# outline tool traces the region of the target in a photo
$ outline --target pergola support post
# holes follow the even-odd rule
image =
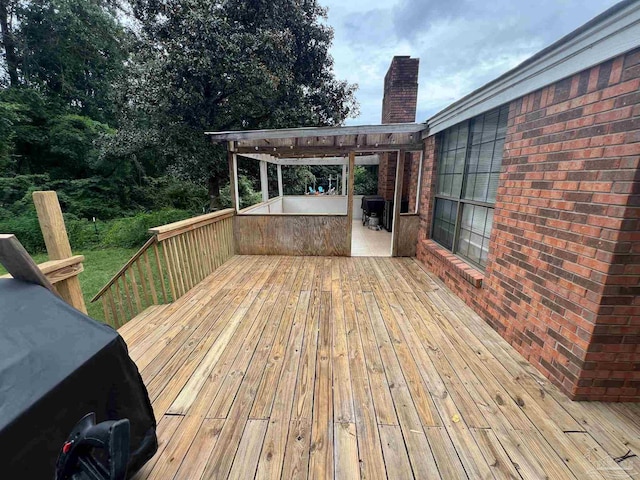
[[[277,167],[278,190],[278,194],[281,198],[284,195],[283,190],[282,166],[283,165],[278,164]]]
[[[342,193],[341,193],[343,196],[346,195],[347,181],[347,165],[342,165],[342,172],[341,183]]]
[[[230,183],[230,192],[232,204],[232,208],[234,208],[237,213],[240,209],[239,192],[238,188],[237,167],[237,156],[235,152],[235,146],[233,141],[229,141],[227,144],[228,159],[228,163]]]
[[[262,160],[260,163],[260,180],[262,196],[262,201],[264,202],[268,201],[269,197],[268,188],[268,181],[267,162]]]
[[[398,256],[398,242],[400,229],[399,226],[401,207],[402,197],[405,160],[406,153],[403,149],[398,152],[397,160],[395,186],[393,211],[392,230],[392,251],[391,253],[392,257]]]
[[[348,183],[347,210],[347,219],[348,223],[347,228],[347,234],[348,256],[351,256],[352,246],[353,211],[354,178],[355,158],[355,152],[351,151],[349,154]]]

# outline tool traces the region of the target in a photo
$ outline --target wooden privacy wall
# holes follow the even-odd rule
[[[234,232],[235,244],[237,253],[247,255],[291,255],[314,256],[350,256],[350,242],[348,235],[350,226],[348,215],[272,215],[236,215],[234,223]]]
[[[400,214],[397,221],[394,224],[394,228],[398,229],[397,243],[398,241],[396,256],[401,257],[416,257],[416,249],[420,219],[419,215],[415,214]]]
[[[150,229],[153,235],[143,246],[98,293],[91,301],[101,300],[103,307],[106,321],[116,329],[152,305],[166,304],[180,297],[214,271],[234,254],[233,241],[233,209],[221,211]]]

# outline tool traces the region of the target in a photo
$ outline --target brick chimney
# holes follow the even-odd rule
[[[408,123],[415,122],[417,102],[419,59],[410,58],[409,56],[395,56],[385,76],[383,104],[382,109],[382,124],[397,123]]]
[[[408,56],[394,56],[385,77],[382,110],[382,124],[399,123],[415,123],[417,103],[419,59]],[[395,186],[396,160],[396,153],[386,153],[381,155],[378,173],[378,194],[382,196],[387,200],[392,200]],[[410,160],[405,167],[405,176],[403,192],[403,198],[410,197],[410,172],[417,167],[417,161]]]

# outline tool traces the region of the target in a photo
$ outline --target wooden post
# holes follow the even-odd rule
[[[284,194],[283,193],[283,186],[282,169],[282,165],[278,164],[277,167],[278,187],[278,194],[281,198]]]
[[[400,215],[402,198],[403,182],[404,174],[405,154],[405,150],[400,150],[398,154],[396,172],[396,176],[394,196],[394,203],[392,225],[392,256],[394,257],[398,256],[398,237],[400,230],[398,223],[400,220]]]
[[[33,193],[33,198],[48,254],[50,260],[61,260],[71,257],[72,253],[56,191],[38,191]],[[78,277],[74,276],[60,282],[56,286],[57,290],[62,298],[68,303],[85,314],[87,312]]]
[[[240,209],[238,198],[237,179],[236,162],[237,160],[234,151],[234,147],[233,142],[227,142],[228,164],[230,180],[230,193],[232,205],[236,212]]]
[[[347,165],[343,165],[342,168],[341,186],[342,190],[342,195],[346,195],[347,181]]]
[[[352,242],[353,213],[354,180],[355,156],[355,152],[351,151],[349,154],[348,177],[347,215],[348,221],[347,240],[349,257],[351,256]]]
[[[422,184],[422,175],[423,153],[423,149],[419,153],[418,162],[419,160],[418,173],[417,185],[416,194],[416,200],[414,213],[419,213],[420,203],[420,196]]]
[[[267,162],[262,160],[260,162],[260,180],[262,197],[262,201],[265,202],[269,200],[268,185],[268,177]]]

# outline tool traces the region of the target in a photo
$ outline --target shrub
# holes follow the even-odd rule
[[[73,251],[105,247],[135,248],[142,246],[149,237],[148,229],[154,227],[181,220],[192,216],[191,212],[174,209],[167,209],[149,213],[140,213],[131,217],[126,217],[105,222],[95,222],[68,214],[64,214],[66,228],[71,246]],[[35,211],[28,214],[0,219],[0,233],[11,233],[15,235],[29,253],[33,254],[45,251],[45,245]]]
[[[15,216],[6,218],[0,220],[0,233],[9,233],[14,234],[29,253],[37,253],[45,250],[45,246],[44,241],[35,212],[20,216]]]
[[[153,227],[162,225],[185,219],[193,215],[189,212],[184,210],[170,209],[166,209],[151,213],[141,213],[134,216],[119,219],[109,222],[100,242],[102,246],[132,248],[142,246],[149,237],[148,229]]]

